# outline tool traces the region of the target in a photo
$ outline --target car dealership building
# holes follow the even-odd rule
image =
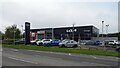
[[[62,39],[60,40],[65,39],[73,39],[77,41],[80,39],[81,40],[92,40],[93,37],[98,37],[99,33],[99,29],[92,25],[88,26],[80,26],[68,27],[64,27],[50,28],[36,29],[30,29],[30,40],[39,39],[45,39],[43,38],[49,39],[53,39],[51,38],[58,39]]]

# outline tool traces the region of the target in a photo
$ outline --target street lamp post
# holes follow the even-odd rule
[[[103,37],[102,41],[103,39],[102,45],[104,46],[104,50],[105,50],[104,39],[103,35],[104,33],[104,21],[102,21],[102,39]]]
[[[74,25],[73,23],[73,28],[72,32],[73,36],[72,38],[74,41]]]
[[[108,26],[110,25],[106,25],[106,37],[108,37]]]
[[[103,39],[104,27],[104,21],[102,21],[102,37]]]

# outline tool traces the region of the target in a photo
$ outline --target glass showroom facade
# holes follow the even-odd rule
[[[79,40],[77,39],[84,40],[91,40],[93,36],[94,37],[98,37],[99,33],[99,29],[93,26],[77,26],[73,27],[66,27],[52,28],[38,29],[31,29],[30,32],[30,38],[31,40],[38,39],[45,39],[43,38],[49,39],[53,38],[58,39],[73,39],[77,41]]]

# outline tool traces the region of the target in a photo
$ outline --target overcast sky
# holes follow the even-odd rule
[[[72,25],[74,22],[76,26],[79,25],[93,25],[100,29],[100,33],[101,32],[102,26],[101,21],[104,20],[104,33],[106,33],[105,25],[108,24],[109,24],[109,33],[119,32],[118,31],[118,0],[113,0],[117,2],[110,2],[107,0],[105,1],[107,2],[98,2],[90,1],[92,2],[87,1],[85,2],[81,2],[78,0],[23,0],[5,0],[0,2],[3,3],[0,6],[2,11],[0,11],[0,18],[2,21],[0,24],[2,24],[2,28],[0,28],[1,29],[3,33],[5,31],[5,27],[9,26],[13,24],[17,24],[17,27],[21,29],[22,29],[21,26],[22,24],[24,27],[24,22],[26,21],[30,21],[31,25],[31,28],[38,28],[55,27],[68,26],[72,26]]]

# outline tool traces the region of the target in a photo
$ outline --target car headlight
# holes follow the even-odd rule
[[[62,43],[59,43],[60,46]]]

